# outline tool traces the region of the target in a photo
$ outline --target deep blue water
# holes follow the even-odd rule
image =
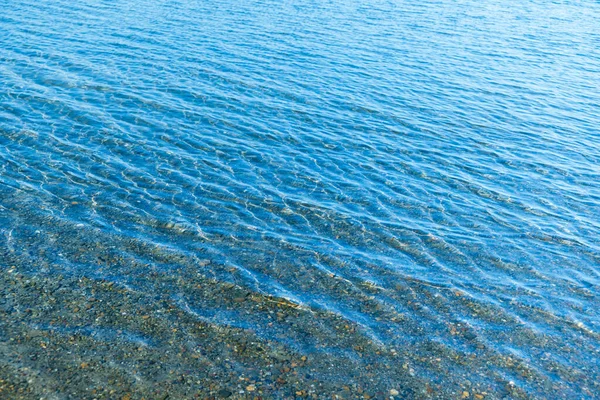
[[[154,293],[207,325],[252,331],[259,340],[278,343],[302,356],[344,359],[355,367],[332,364],[339,380],[316,367],[312,374],[340,385],[362,367],[360,350],[335,339],[334,326],[349,324],[371,345],[415,360],[399,370],[434,387],[417,396],[458,396],[483,392],[488,397],[600,398],[600,4],[594,1],[400,0],[119,1],[3,0],[0,7],[0,269],[18,268],[25,277],[73,277],[112,282],[133,293]],[[287,300],[311,317],[291,323],[186,292],[181,285],[189,269],[216,284],[229,282],[261,298]],[[386,393],[400,376],[375,368],[387,380],[372,387]],[[83,329],[67,315],[62,322],[46,321],[51,329]],[[34,361],[3,361],[7,368],[41,369]],[[12,351],[9,335],[3,333],[0,346],[4,357]],[[86,332],[105,332],[102,321],[85,325]],[[158,335],[135,333],[161,349]],[[119,334],[101,339],[118,346]],[[157,281],[156,272],[170,280]]]

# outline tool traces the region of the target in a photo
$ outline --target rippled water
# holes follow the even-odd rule
[[[0,346],[0,397],[53,398],[159,398],[283,396],[439,398],[600,398],[600,3],[592,1],[452,1],[314,0],[205,1],[9,0],[0,7]]]

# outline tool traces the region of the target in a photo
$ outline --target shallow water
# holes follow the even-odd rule
[[[600,398],[600,140],[600,4],[592,1],[343,1],[113,1],[16,0],[3,3],[0,18],[0,292],[0,398],[85,398],[296,397],[504,398]]]

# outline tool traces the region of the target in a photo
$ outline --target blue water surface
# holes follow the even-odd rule
[[[276,341],[300,353],[318,357],[333,353],[360,361],[359,349],[322,343],[300,323],[288,325],[274,319],[270,327],[259,315],[229,308],[195,306],[174,282],[157,285],[139,264],[176,276],[188,266],[218,282],[232,282],[255,295],[288,301],[307,311],[327,315],[320,326],[327,330],[340,322],[355,325],[370,342],[388,351],[415,354],[415,364],[402,369],[434,385],[452,387],[453,395],[474,394],[463,382],[480,382],[488,397],[595,398],[600,391],[600,5],[597,1],[332,0],[122,0],[3,0],[0,7],[0,269],[17,265],[32,276],[72,276],[113,281],[131,290],[158,292],[209,324],[252,330],[259,338]],[[119,261],[104,262],[107,253]]]

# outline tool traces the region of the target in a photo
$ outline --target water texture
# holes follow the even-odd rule
[[[219,0],[0,0],[0,398],[289,398],[600,398],[600,3],[595,1],[351,0]]]

